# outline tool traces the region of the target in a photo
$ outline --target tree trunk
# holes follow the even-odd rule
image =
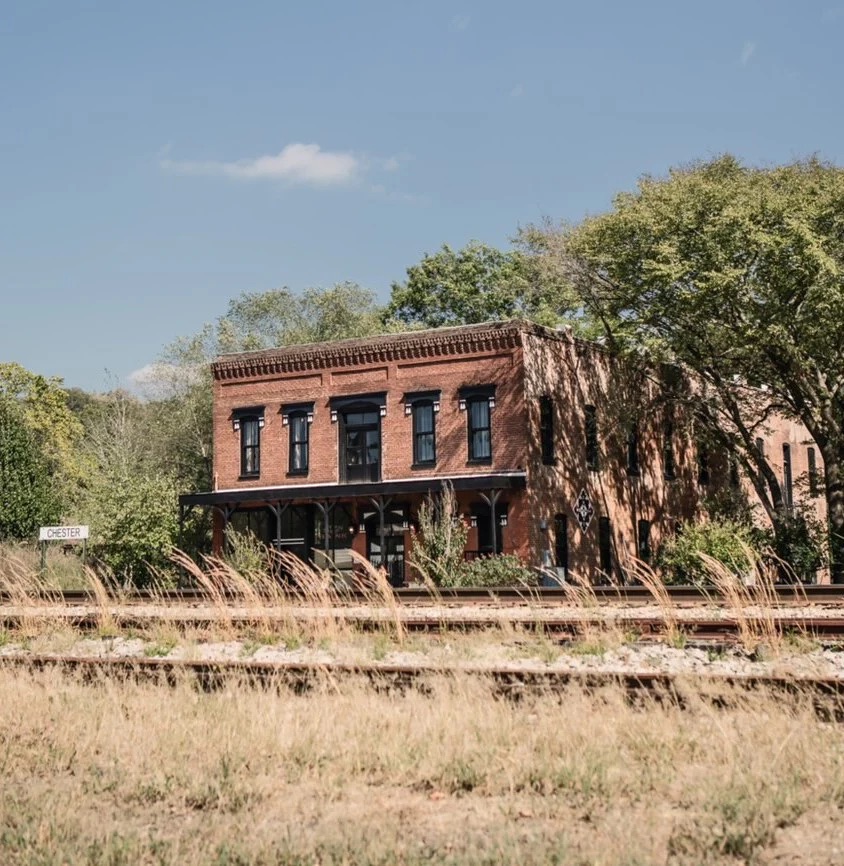
[[[836,448],[824,449],[825,477],[825,489],[828,515],[831,581],[836,584],[844,584],[844,460]]]

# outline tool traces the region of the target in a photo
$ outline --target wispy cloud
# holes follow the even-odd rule
[[[742,65],[747,65],[755,54],[756,48],[756,43],[753,41],[746,41],[743,46],[740,57],[740,61]]]
[[[511,89],[509,93],[510,97],[515,99],[519,98],[523,96],[525,91],[522,84],[515,84]]]
[[[163,169],[181,174],[223,176],[240,180],[269,180],[313,186],[334,186],[347,185],[355,181],[363,169],[363,161],[352,153],[337,151],[325,151],[317,144],[292,143],[285,146],[277,155],[266,155],[229,162],[217,161],[181,161],[164,158],[159,161]]]
[[[453,32],[461,32],[466,30],[469,26],[471,19],[469,15],[456,15],[450,20],[449,29]]]
[[[155,362],[146,365],[128,374],[125,381],[130,390],[141,395],[152,398],[159,398],[173,395],[182,391],[187,387],[201,382],[204,365],[197,364],[177,365],[164,362]]]

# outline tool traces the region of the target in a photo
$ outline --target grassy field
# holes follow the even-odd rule
[[[789,706],[764,695],[733,697],[725,710],[698,696],[685,710],[669,705],[628,706],[620,690],[513,701],[495,700],[483,681],[434,677],[425,690],[396,695],[326,681],[324,689],[306,696],[234,686],[214,694],[199,694],[187,684],[174,688],[107,682],[89,686],[55,675],[4,672],[0,672],[0,863],[9,864],[306,864],[478,863],[561,864],[840,863],[844,856],[839,830],[844,804],[844,728],[818,719],[806,701]]]

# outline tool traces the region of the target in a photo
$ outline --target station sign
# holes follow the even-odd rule
[[[78,526],[54,526],[40,527],[39,532],[39,541],[60,541],[69,542],[82,541],[89,538],[89,525],[80,525]]]

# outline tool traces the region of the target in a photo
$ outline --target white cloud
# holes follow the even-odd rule
[[[178,365],[161,362],[155,362],[144,366],[128,374],[126,381],[130,389],[138,394],[152,398],[160,398],[173,395],[183,390],[187,386],[200,383],[205,365],[197,364]]]
[[[400,166],[400,161],[398,157],[393,156],[384,160],[383,167],[384,171],[392,173],[398,170]]]
[[[466,30],[469,26],[471,19],[469,15],[455,15],[451,20],[449,28],[452,32],[461,32]]]
[[[524,95],[524,88],[522,84],[516,84],[510,91],[510,98],[519,98]]]
[[[743,46],[740,57],[740,61],[742,65],[747,65],[755,54],[756,48],[756,43],[752,41],[746,41]]]
[[[163,169],[182,174],[226,176],[234,179],[253,180],[273,180],[296,184],[319,186],[346,185],[355,181],[362,168],[361,160],[351,153],[324,151],[316,144],[291,143],[287,145],[276,155],[267,155],[231,162],[209,161],[178,161],[163,159],[160,164]]]

